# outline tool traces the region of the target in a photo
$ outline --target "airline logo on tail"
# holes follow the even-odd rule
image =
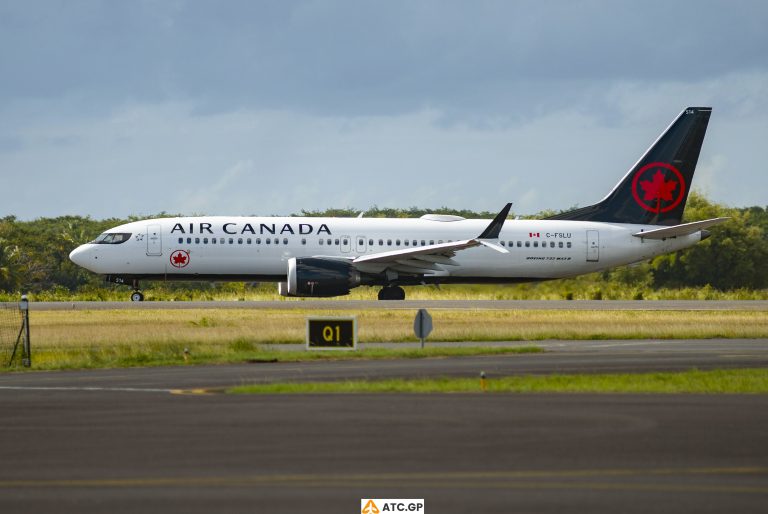
[[[662,213],[670,211],[676,207],[685,197],[686,186],[683,176],[680,171],[670,164],[659,162],[654,162],[644,166],[635,173],[632,184],[632,195],[639,206],[648,211],[655,213]]]

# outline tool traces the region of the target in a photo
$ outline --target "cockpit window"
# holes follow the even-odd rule
[[[99,235],[95,240],[90,243],[94,244],[120,244],[125,242],[130,239],[132,233],[104,233]]]

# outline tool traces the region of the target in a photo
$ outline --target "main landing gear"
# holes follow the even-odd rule
[[[401,287],[397,286],[386,286],[379,291],[378,296],[378,300],[405,300],[405,291]]]
[[[144,301],[144,297],[143,293],[139,290],[139,282],[138,280],[134,280],[132,285],[133,285],[134,292],[131,295],[130,299],[134,302],[139,302]]]

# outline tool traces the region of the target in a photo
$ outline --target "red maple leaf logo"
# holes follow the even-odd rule
[[[187,259],[187,257],[185,256],[180,252],[173,256],[173,262],[174,264],[178,264],[180,265],[185,263]]]
[[[660,199],[660,200],[669,201],[673,201],[673,193],[679,183],[673,180],[667,181],[661,171],[657,170],[652,180],[643,180],[639,182],[643,190],[644,195],[643,200],[648,201]]]
[[[660,162],[651,162],[636,171],[632,182],[631,191],[634,199],[640,207],[650,212],[657,213],[669,212],[677,207],[683,200],[685,196],[686,186],[685,180],[681,172],[671,164]],[[669,181],[664,177],[670,177]]]

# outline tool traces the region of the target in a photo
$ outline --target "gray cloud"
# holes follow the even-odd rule
[[[768,134],[768,117],[761,106],[768,93],[768,5],[763,2],[606,2],[602,1],[390,2],[315,1],[293,2],[62,2],[0,3],[0,180],[0,212],[28,217],[73,213],[112,216],[161,211],[262,214],[295,212],[303,208],[433,205],[491,209],[512,200],[519,213],[597,201],[681,109],[694,104],[715,106],[696,182],[717,200],[737,205],[765,204],[766,180],[759,151]]]

